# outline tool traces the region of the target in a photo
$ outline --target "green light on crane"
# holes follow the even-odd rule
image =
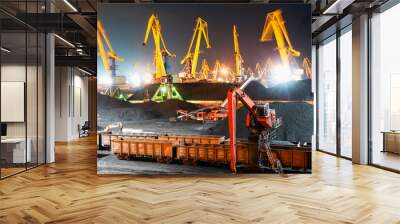
[[[172,99],[181,100],[183,101],[183,99],[179,93],[176,89],[172,84],[162,83],[159,87],[156,92],[153,96],[151,100],[155,102],[162,102],[166,100]]]

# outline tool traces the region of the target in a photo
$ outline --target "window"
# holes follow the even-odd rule
[[[318,128],[318,144],[317,149],[331,153],[336,153],[336,83],[336,41],[335,37],[333,37],[325,43],[319,45],[318,52],[318,85],[317,83],[318,93],[317,99],[318,107],[318,120],[317,124]]]
[[[348,27],[351,29],[344,33],[340,35],[340,41],[340,154],[345,157],[352,158],[352,36],[351,27]]]
[[[372,163],[381,166],[396,170],[400,170],[400,102],[399,98],[400,94],[400,67],[398,57],[398,52],[400,52],[400,45],[398,41],[400,38],[400,32],[393,27],[398,27],[398,21],[400,21],[400,5],[397,5],[379,14],[374,15],[371,19],[371,61],[371,89],[370,106],[371,104],[370,117],[371,123],[370,128],[372,145],[371,154]]]

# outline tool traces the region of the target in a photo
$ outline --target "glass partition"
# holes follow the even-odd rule
[[[1,35],[2,56],[1,59],[1,104],[0,108],[1,112],[1,124],[2,128],[1,145],[1,159],[2,163],[1,170],[2,178],[25,170],[27,162],[31,162],[31,153],[30,142],[27,142],[26,107],[26,89],[27,68],[26,64],[27,60],[27,41],[25,32],[3,33]]]
[[[318,150],[320,150],[336,154],[336,93],[337,95],[336,86],[336,40],[335,36],[318,46],[318,82],[317,86],[318,90],[317,100],[318,106],[318,119],[317,123],[318,129]]]
[[[27,150],[30,151],[30,160],[27,164],[28,168],[36,166],[38,161],[38,140],[37,136],[38,132],[38,106],[37,108],[38,102],[38,85],[38,47],[37,49],[38,41],[38,34],[35,32],[27,32],[27,50],[28,54],[27,69],[27,79],[26,86],[27,92],[26,97],[27,129]]]
[[[1,179],[37,166],[41,164],[45,163],[45,74],[45,60],[46,56],[45,47],[45,35],[34,28],[5,14],[0,11],[0,73],[0,88],[1,92],[0,103],[1,138],[0,151],[0,177]],[[33,1],[5,2],[1,1],[0,6],[5,6],[12,7],[19,13],[27,12],[32,13],[41,12],[43,9],[43,1]]]
[[[46,41],[44,33],[38,33],[38,53],[37,76],[37,161],[39,165],[45,163],[46,159],[46,154],[45,147],[46,149],[45,140],[45,123],[46,125],[45,116],[45,101],[46,97],[45,95],[46,91],[45,90],[46,86],[45,81],[46,81],[45,76],[46,55],[45,48]]]

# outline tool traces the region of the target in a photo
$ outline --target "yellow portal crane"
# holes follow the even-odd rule
[[[282,10],[278,9],[267,14],[264,26],[260,40],[261,42],[272,41],[272,34],[274,34],[276,40],[279,53],[282,61],[282,65],[289,68],[290,63],[290,59],[292,56],[296,57],[300,57],[300,52],[296,51],[293,47],[288,34],[286,27],[285,22],[282,15]]]
[[[210,70],[207,62],[206,59],[203,59],[200,73],[201,77],[199,78],[204,80],[208,79],[209,74]]]
[[[272,60],[269,56],[266,61],[266,68],[268,69],[272,69],[273,65],[273,64]]]
[[[256,63],[255,72],[256,70],[257,77],[258,79],[262,79],[264,77],[266,72],[265,67],[262,67],[260,63]]]
[[[247,75],[251,77],[255,78],[254,75],[255,75],[252,69],[250,68],[252,67],[248,67],[246,71],[246,75]]]
[[[190,78],[194,78],[195,76],[200,50],[200,45],[202,37],[203,35],[206,44],[206,48],[211,48],[211,47],[210,43],[209,43],[207,22],[202,19],[199,16],[197,19],[196,26],[194,30],[190,45],[189,46],[188,50],[185,56],[181,61],[181,64],[189,64],[190,70]],[[196,43],[193,53],[192,50],[193,44],[195,39],[196,39]]]
[[[104,66],[107,75],[109,75],[111,69],[115,69],[115,61],[123,62],[125,60],[117,55],[114,51],[112,47],[111,43],[101,22],[98,19],[97,24],[97,40],[99,51],[99,55],[101,56]],[[108,48],[108,49],[107,53],[103,43],[103,39],[104,40]],[[108,60],[111,59],[111,62]]]
[[[219,76],[218,78],[218,76],[221,68],[221,64],[219,60],[216,60],[215,64],[212,71],[213,75],[213,81],[218,81]]]
[[[312,66],[311,62],[309,58],[305,57],[303,61],[303,66],[304,72],[309,80],[310,79],[312,78]]]
[[[234,48],[235,61],[236,69],[236,81],[239,81],[242,75],[243,71],[243,65],[244,61],[241,55],[239,47],[238,37],[239,35],[237,31],[236,25],[233,25],[233,30]]]
[[[165,62],[163,61],[168,59],[165,57],[169,57],[173,58],[177,56],[171,53],[167,50],[165,42],[161,32],[161,25],[159,20],[157,16],[153,14],[149,18],[146,31],[144,38],[143,45],[145,46],[147,43],[147,41],[151,30],[154,40],[154,49],[155,47],[154,53],[155,75],[155,79],[160,79],[166,77],[167,73],[164,63]]]

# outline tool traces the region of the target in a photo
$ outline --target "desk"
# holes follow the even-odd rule
[[[31,156],[32,158],[31,151],[31,139],[28,138],[26,141],[28,143],[25,152],[25,138],[4,138],[6,139],[1,139],[1,155],[2,159],[6,160],[6,163],[12,163],[17,164],[22,163],[31,162]]]
[[[383,133],[383,152],[390,152],[398,154],[400,154],[400,132],[398,131],[395,132],[389,131],[385,132],[381,132]]]

